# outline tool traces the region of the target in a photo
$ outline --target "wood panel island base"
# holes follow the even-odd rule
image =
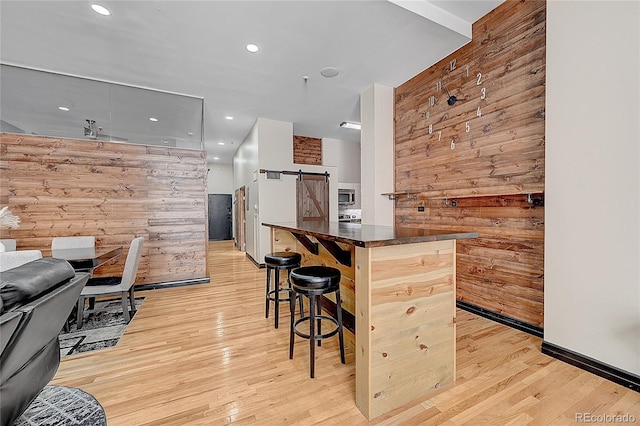
[[[427,395],[443,385],[454,382],[456,373],[455,346],[456,239],[476,238],[478,233],[453,233],[424,229],[392,227],[333,222],[315,223],[262,223],[271,228],[273,251],[290,250],[302,253],[302,265],[321,264],[338,268],[342,273],[341,290],[345,316],[355,318],[355,337],[348,332],[345,336],[346,343],[355,354],[356,386],[355,404],[368,419],[372,419]]]

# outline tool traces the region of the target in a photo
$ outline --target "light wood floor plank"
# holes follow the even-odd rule
[[[316,379],[309,379],[308,343],[297,338],[294,359],[288,360],[288,309],[283,305],[279,330],[273,329],[273,318],[264,319],[264,291],[265,269],[259,270],[228,242],[210,243],[209,257],[211,283],[143,292],[145,301],[116,348],[64,358],[52,383],[81,388],[94,395],[104,406],[110,426],[169,425],[366,425],[462,425],[490,424],[495,425],[564,425],[574,422],[576,412],[613,415],[630,414],[640,421],[640,394],[542,354],[540,339],[463,311],[458,311],[457,330],[457,352],[458,380],[432,394],[367,423],[355,405],[354,355],[347,351],[347,365],[340,364],[337,338],[327,339],[316,352]]]

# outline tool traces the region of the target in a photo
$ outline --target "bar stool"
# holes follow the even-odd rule
[[[275,319],[275,328],[278,328],[279,314],[279,308],[280,302],[288,301],[293,294],[289,278],[291,270],[300,266],[301,258],[301,254],[294,252],[286,252],[275,252],[265,255],[265,263],[267,268],[266,285],[266,295],[265,318],[269,318],[269,311],[270,301],[274,301]],[[284,288],[280,288],[280,270],[287,270],[287,282],[288,287]],[[275,285],[271,290],[271,271],[274,270]],[[283,291],[288,292],[287,297],[281,298],[279,294]],[[302,316],[302,300],[300,297],[300,313]]]
[[[314,379],[315,351],[315,342],[321,347],[321,341],[338,333],[339,337],[341,363],[345,363],[344,345],[340,288],[341,273],[338,269],[325,266],[305,266],[293,270],[290,275],[292,290],[300,295],[306,296],[309,300],[309,315],[294,321],[294,297],[290,302],[291,311],[290,322],[290,345],[289,358],[293,359],[294,334],[309,340],[310,344],[310,377]],[[330,316],[322,315],[321,306],[322,294],[335,293],[337,310],[337,319]],[[337,327],[329,333],[322,334],[321,324],[323,320],[333,323]],[[297,327],[304,322],[309,322],[309,334],[299,331]],[[317,332],[314,328],[317,322]]]

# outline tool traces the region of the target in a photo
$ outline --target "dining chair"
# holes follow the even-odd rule
[[[16,251],[17,247],[17,243],[15,239],[0,239],[0,245],[1,243],[4,247],[4,251]]]
[[[132,240],[125,262],[122,277],[105,277],[91,278],[82,291],[77,303],[77,330],[83,326],[85,299],[106,296],[113,296],[117,295],[121,297],[122,307],[125,320],[128,324],[131,318],[127,301],[128,297],[132,315],[136,312],[134,296],[134,285],[141,257],[144,237],[137,237]]]
[[[12,269],[32,261],[42,258],[42,254],[40,250],[21,250],[19,251],[12,251],[0,252],[0,272],[3,272],[7,270]]]
[[[53,237],[51,244],[51,250],[59,249],[86,248],[95,247],[95,236],[71,236],[69,237]]]
[[[56,250],[67,249],[90,248],[95,248],[95,236],[70,236],[68,237],[56,237],[52,238],[51,247],[52,251]],[[93,268],[88,268],[86,269],[76,269],[76,271],[81,272],[88,272],[93,275]]]

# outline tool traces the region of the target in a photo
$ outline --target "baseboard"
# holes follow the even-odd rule
[[[637,392],[640,392],[640,376],[628,372],[586,356],[561,347],[545,341],[543,341],[541,349],[542,353],[599,376],[621,385]]]
[[[456,306],[461,309],[489,319],[507,326],[511,327],[538,337],[543,338],[543,328],[493,311],[481,307],[461,300],[456,300]]]
[[[202,284],[210,283],[210,279],[205,277],[205,278],[175,281],[156,283],[144,284],[135,286],[135,291],[153,290],[157,289],[186,286]]]
[[[245,253],[247,259],[251,261],[257,268],[264,268],[267,266],[263,263],[258,263],[252,256],[247,253]]]

